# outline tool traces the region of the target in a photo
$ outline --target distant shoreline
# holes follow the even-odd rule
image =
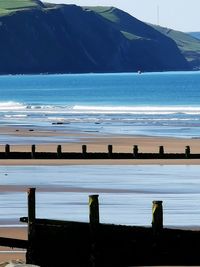
[[[45,72],[39,73],[41,72],[19,73],[0,73],[0,77],[5,76],[29,76],[48,75],[87,75],[92,74],[97,75],[97,74],[101,75],[106,74],[143,74],[148,73],[146,74],[157,73],[188,73],[193,72],[197,73],[200,72],[200,69],[195,69],[197,70],[167,70],[149,71],[142,71],[142,69],[140,73],[138,73],[138,70],[128,71],[107,72]]]

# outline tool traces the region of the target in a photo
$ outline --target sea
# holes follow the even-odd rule
[[[0,76],[0,127],[5,126],[36,127],[44,129],[57,129],[64,132],[68,131],[93,132],[99,134],[116,134],[150,136],[158,136],[186,138],[200,138],[200,72],[164,72],[162,73],[151,73],[89,74],[45,75],[16,75]],[[5,136],[0,137],[0,144],[5,142]],[[48,142],[55,142],[51,138]]]
[[[135,136],[153,136],[187,138],[200,138],[200,72],[165,72],[161,73],[85,74],[50,75],[32,75],[0,76],[0,144],[38,143],[35,136],[31,140],[21,136],[1,134],[1,127],[9,127],[59,131],[60,135],[49,137],[39,137],[42,143],[79,141],[73,138],[73,132],[86,133],[93,133],[100,136],[115,134]],[[27,216],[27,196],[20,188],[36,187],[37,217],[69,220],[88,221],[88,194],[99,194],[101,222],[134,225],[151,225],[151,206],[153,200],[162,200],[164,209],[164,224],[171,226],[200,226],[200,166],[189,165],[185,166],[140,165],[128,166],[82,166],[2,166],[0,168],[0,186],[16,186],[15,190],[0,190],[0,226],[16,225],[20,226],[18,217]],[[71,132],[72,136],[68,138],[61,133]]]

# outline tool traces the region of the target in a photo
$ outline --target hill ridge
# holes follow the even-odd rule
[[[190,67],[174,41],[150,26],[131,16],[127,13],[113,7],[104,12],[104,16],[88,7],[82,7],[74,5],[56,4],[44,4],[40,5],[41,2],[36,0],[19,0],[21,4],[25,2],[27,9],[22,4],[17,10],[13,0],[12,1],[13,9],[8,9],[13,14],[0,16],[0,36],[1,40],[0,45],[0,74],[55,73],[117,72],[154,71],[185,70],[189,70]],[[12,0],[0,0],[0,9],[3,2]],[[111,16],[109,21],[105,16]],[[29,6],[34,3],[34,6]]]

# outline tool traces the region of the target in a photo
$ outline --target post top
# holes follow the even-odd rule
[[[93,194],[95,195],[89,195],[90,198],[97,197],[98,199],[99,195],[97,194]]]
[[[36,191],[36,188],[28,188],[28,190],[26,191],[31,192]]]
[[[155,200],[154,199],[153,204],[162,204],[164,202],[159,200]]]

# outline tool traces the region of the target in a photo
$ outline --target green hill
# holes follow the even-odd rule
[[[37,2],[34,0],[19,0],[15,1],[11,0],[0,0],[0,8],[2,9],[9,10],[25,8],[30,7],[28,8],[33,7],[37,5]]]
[[[42,7],[44,6],[41,1],[35,0],[0,0],[0,16],[3,15],[5,15],[15,11],[19,11],[19,10],[37,7],[42,6]]]
[[[190,35],[190,34],[162,27],[153,25],[150,25],[160,32],[164,34],[175,41],[180,50],[189,63],[192,69],[200,69],[200,40],[199,40],[195,37]]]
[[[174,41],[164,34],[124,12],[118,9],[111,7],[97,7],[93,8],[70,5],[43,4],[37,0],[0,0],[0,7],[1,11],[0,22],[0,74],[33,73],[74,73],[97,72],[119,72],[150,71],[188,70],[191,68]]]

